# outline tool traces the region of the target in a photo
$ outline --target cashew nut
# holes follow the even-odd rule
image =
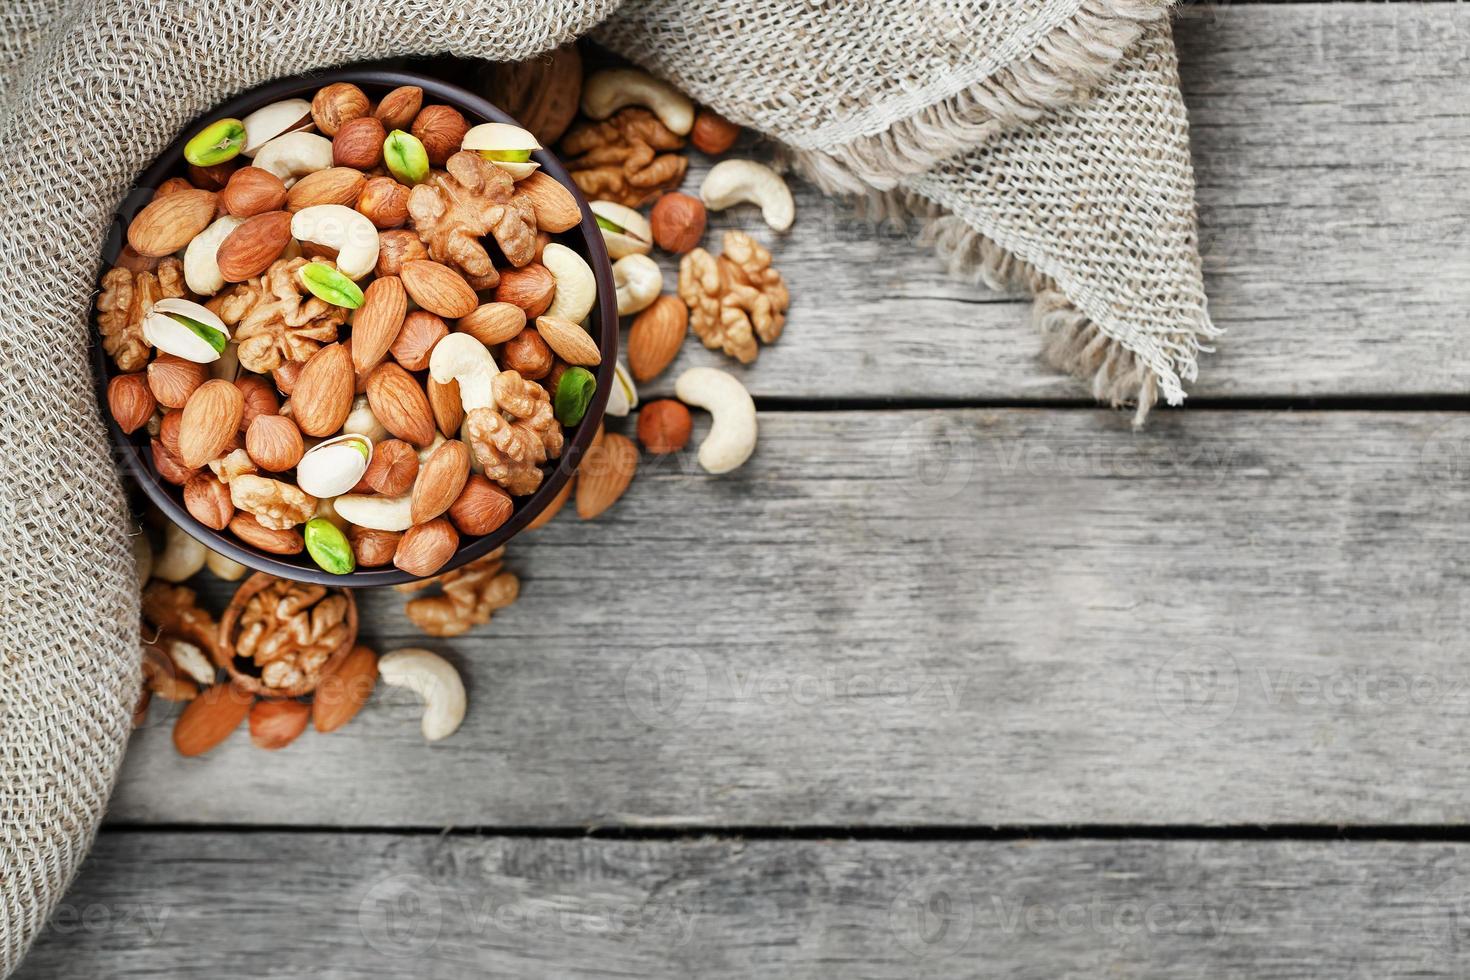
[[[751,160],[726,160],[715,165],[706,176],[700,191],[701,198],[709,210],[720,211],[740,203],[754,203],[761,207],[764,220],[775,231],[787,231],[794,221],[794,202],[790,191],[783,178],[768,166]]]
[[[679,135],[686,135],[692,130],[694,119],[694,106],[689,98],[669,84],[637,69],[621,68],[600,70],[585,80],[582,92],[581,108],[584,114],[595,120],[604,120],[623,107],[633,105],[646,107],[654,112],[668,129]]]
[[[551,243],[545,246],[542,255],[542,264],[554,276],[556,287],[552,302],[544,314],[580,324],[590,312],[596,300],[596,280],[591,268],[578,253],[559,243]]]
[[[244,565],[210,549],[206,558],[206,566],[212,574],[224,581],[237,581],[244,576],[248,569]]]
[[[476,409],[485,408],[495,409],[497,403],[492,388],[492,382],[499,370],[493,357],[486,346],[468,333],[453,332],[440,339],[435,345],[430,356],[429,372],[433,380],[441,384],[458,381],[461,404],[466,414]]]
[[[201,296],[211,296],[222,288],[225,281],[217,263],[217,252],[224,239],[245,220],[232,215],[225,215],[218,218],[202,232],[193,238],[186,248],[183,263],[186,282],[190,291]]]
[[[636,387],[631,376],[620,361],[614,364],[614,382],[610,390],[605,414],[616,417],[625,417],[640,403]]]
[[[131,546],[139,588],[143,588],[151,577],[154,561],[154,552],[146,533],[140,532],[131,535]]]
[[[354,399],[348,416],[343,425],[343,434],[356,434],[364,436],[374,444],[388,438],[387,430],[372,411],[366,395],[357,395]]]
[[[657,263],[647,255],[633,254],[621,258],[612,266],[617,298],[617,311],[620,316],[638,313],[650,306],[659,297],[663,283],[662,273]]]
[[[208,549],[204,544],[196,540],[180,527],[171,523],[164,528],[165,542],[163,551],[155,555],[152,570],[153,577],[172,583],[182,582],[200,571],[205,565]]]
[[[591,202],[590,208],[596,217],[609,255],[614,260],[633,254],[649,254],[652,246],[652,232],[650,222],[638,211],[615,202],[602,200]],[[620,230],[609,228],[609,224]]]
[[[287,188],[291,188],[300,177],[332,167],[332,142],[319,134],[298,131],[286,133],[268,141],[255,154],[253,165],[269,172],[280,178]]]
[[[291,235],[297,240],[326,246],[337,250],[336,268],[352,280],[360,279],[374,269],[379,255],[379,237],[377,229],[369,218],[352,208],[336,204],[326,204],[307,207],[295,213],[291,223]]]
[[[747,460],[755,448],[757,436],[756,410],[753,400],[741,382],[726,372],[714,368],[696,367],[685,370],[676,381],[675,395],[687,404],[706,409],[712,416],[712,428],[700,446],[698,453],[699,462],[709,473],[720,474],[736,469]]]
[[[426,741],[438,741],[454,733],[462,722],[466,708],[466,695],[459,673],[448,661],[433,652],[417,648],[404,648],[384,654],[378,661],[379,678],[387,685],[412,690],[424,701],[421,729]]]
[[[268,142],[285,133],[308,128],[312,125],[311,103],[304,99],[286,99],[260,108],[246,116],[242,121],[245,131],[245,141],[240,152],[247,157],[253,157]]]
[[[374,495],[348,494],[335,498],[334,505],[337,514],[351,523],[366,528],[385,531],[404,531],[413,525],[411,514],[412,494],[407,494],[397,497],[386,497]]]

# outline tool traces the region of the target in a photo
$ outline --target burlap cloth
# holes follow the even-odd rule
[[[794,167],[828,190],[860,193],[927,218],[929,237],[956,270],[997,284],[1020,280],[1036,294],[1035,316],[1051,360],[1088,381],[1100,399],[1147,408],[1158,395],[1178,403],[1202,342],[1210,336],[1195,238],[1193,179],[1165,2],[1150,0],[424,0],[385,3],[380,0],[11,0],[0,12],[0,322],[0,457],[7,462],[0,511],[0,971],[11,972],[69,882],[100,821],[127,739],[138,690],[138,613],[124,502],[88,379],[88,315],[99,248],[113,209],[142,167],[185,125],[222,99],[273,78],[349,61],[447,52],[493,60],[524,59],[586,32],[732,118],[782,142]]]

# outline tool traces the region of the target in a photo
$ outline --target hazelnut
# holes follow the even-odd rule
[[[162,479],[171,484],[181,486],[194,476],[196,471],[185,466],[175,454],[169,452],[160,439],[151,439],[150,447],[155,468]]]
[[[388,176],[371,178],[364,186],[357,200],[356,209],[371,220],[375,227],[381,230],[397,228],[405,224],[408,218],[408,200],[411,189]]]
[[[316,93],[312,103],[312,118],[318,129],[327,137],[334,137],[342,125],[353,119],[370,114],[371,102],[360,88],[350,83],[334,83],[323,88]]]
[[[379,442],[374,447],[373,458],[363,476],[363,481],[373,490],[386,496],[398,496],[408,492],[412,488],[418,473],[419,461],[416,449],[404,440],[387,439]]]
[[[147,367],[148,385],[158,403],[168,408],[182,408],[194,391],[208,379],[208,366],[161,352]]]
[[[117,375],[109,382],[107,394],[110,413],[123,432],[130,434],[143,426],[152,416],[156,407],[156,400],[143,373]]]
[[[383,124],[373,116],[362,116],[346,122],[341,126],[333,140],[332,148],[334,165],[366,171],[378,166],[382,161],[382,149],[386,134]]]
[[[210,472],[202,472],[189,479],[184,486],[183,496],[186,508],[190,514],[206,526],[214,530],[223,530],[234,516],[235,510],[228,487]]]
[[[383,97],[374,114],[387,130],[398,129],[407,129],[418,114],[422,105],[423,91],[419,86],[403,86],[393,90]]]
[[[182,412],[178,410],[172,410],[164,413],[160,423],[158,437],[164,448],[171,455],[177,457],[180,453],[180,430],[182,419]]]
[[[412,122],[411,134],[422,141],[431,166],[443,166],[451,155],[459,151],[464,137],[470,127],[461,113],[448,105],[431,105],[423,108]]]
[[[443,319],[436,315],[423,310],[416,310],[407,314],[402,324],[399,334],[390,347],[390,352],[402,367],[409,371],[427,370],[432,348],[450,332]]]
[[[690,140],[694,147],[704,153],[713,156],[722,154],[729,150],[739,137],[741,128],[713,110],[701,107],[697,112],[690,135]]]
[[[511,304],[523,310],[528,318],[534,319],[549,308],[556,291],[556,279],[544,265],[534,262],[522,267],[502,270],[494,294],[494,302]]]
[[[672,399],[660,399],[648,403],[640,409],[637,424],[637,436],[647,452],[658,455],[677,452],[685,447],[690,437],[692,428],[692,419],[688,408],[680,402]]]
[[[359,565],[366,567],[378,567],[390,564],[402,536],[401,533],[366,528],[353,524],[347,532]]]
[[[427,260],[429,256],[426,247],[415,232],[407,230],[390,230],[379,235],[379,256],[375,270],[378,277],[398,276],[404,264],[411,261]]]
[[[252,461],[263,470],[279,473],[290,469],[298,463],[304,451],[304,441],[297,425],[289,418],[273,414],[257,416],[251,423],[246,433],[246,451]]]
[[[650,213],[650,224],[655,244],[672,253],[685,253],[698,246],[705,232],[707,216],[705,205],[697,198],[678,192],[670,192],[660,197]]]
[[[272,372],[272,378],[280,392],[288,397],[292,394],[296,383],[304,367],[304,362],[288,361]]]
[[[246,431],[257,416],[266,415],[274,415],[279,412],[280,404],[274,388],[262,379],[252,375],[243,375],[235,380],[236,387],[240,389],[244,399],[244,407],[240,427],[240,431]]]
[[[530,380],[539,380],[551,372],[554,359],[549,347],[534,328],[529,327],[522,330],[517,336],[506,342],[502,349],[501,360],[502,370],[518,372],[521,376]]]
[[[219,196],[219,204],[229,214],[239,217],[251,217],[259,214],[283,209],[287,196],[287,190],[279,177],[263,169],[251,166],[241,168],[233,173]]]
[[[240,167],[239,161],[232,160],[206,167],[202,167],[190,164],[187,168],[190,182],[196,187],[212,191],[218,191],[226,185],[232,176]]]
[[[483,535],[492,532],[507,521],[515,509],[512,499],[506,491],[481,474],[471,474],[458,497],[448,510],[448,515],[461,532],[467,535]]]

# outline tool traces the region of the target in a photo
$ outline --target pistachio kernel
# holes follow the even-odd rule
[[[602,229],[617,234],[626,234],[626,228],[600,215],[594,215],[596,223]]]
[[[342,575],[351,573],[355,568],[356,562],[352,546],[342,531],[326,518],[316,517],[306,523],[304,536],[306,551],[319,567],[331,574]]]
[[[422,142],[412,134],[399,130],[392,130],[385,139],[383,147],[384,162],[391,174],[402,183],[416,185],[427,179],[429,172],[429,162],[426,150]]]
[[[581,423],[596,390],[596,379],[592,373],[581,367],[571,367],[563,373],[556,387],[554,399],[554,410],[556,419],[563,425],[572,426]]]
[[[302,284],[315,296],[331,304],[348,309],[357,309],[363,305],[364,296],[360,287],[344,274],[329,264],[322,262],[311,262],[301,268],[297,273]]]
[[[532,149],[522,149],[520,150],[479,150],[479,155],[484,159],[491,162],[526,162],[531,159]]]
[[[209,167],[224,163],[236,157],[244,146],[246,135],[244,123],[240,119],[229,118],[214,122],[203,129],[187,142],[184,149],[185,159],[191,164],[201,167]]]

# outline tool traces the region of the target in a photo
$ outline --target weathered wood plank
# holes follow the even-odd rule
[[[1201,234],[1212,314],[1227,331],[1216,354],[1203,356],[1197,395],[1210,397],[1459,393],[1470,384],[1462,327],[1470,299],[1470,172],[1462,148],[1470,142],[1470,81],[1460,69],[1470,47],[1470,11],[1461,4],[1193,5],[1184,9],[1177,30],[1199,187]],[[880,397],[978,399],[1086,398],[1083,389],[1039,363],[1025,303],[951,281],[910,232],[858,220],[843,205],[798,188],[798,225],[775,249],[795,298],[789,330],[745,375],[757,394],[799,398]],[[769,243],[773,237],[746,211],[713,218],[713,230],[738,222]],[[691,339],[679,365],[722,362]],[[704,167],[694,167],[689,186],[695,187]]]
[[[1470,852],[1464,845],[1245,841],[1044,841],[945,843],[701,840],[668,842],[272,834],[254,835],[104,834],[74,889],[16,977],[213,977],[249,975],[354,978],[370,976],[479,977],[821,978],[988,977],[1273,978],[1462,976],[1466,966],[1464,904],[1470,896]]]
[[[720,480],[647,461],[630,494],[598,522],[583,526],[570,512],[512,547],[513,564],[525,577],[521,601],[473,636],[439,644],[465,669],[473,710],[455,739],[423,747],[410,697],[387,695],[340,734],[305,737],[283,753],[262,754],[239,735],[206,759],[182,760],[170,748],[167,710],[135,738],[111,814],[118,821],[386,826],[1070,824],[1461,823],[1470,815],[1470,778],[1459,758],[1470,719],[1470,681],[1459,640],[1470,626],[1463,541],[1470,486],[1464,477],[1470,422],[1456,414],[1203,412],[1168,415],[1139,436],[1110,411],[769,413],[756,457],[740,472]],[[393,592],[364,597],[364,631],[380,646],[421,644]]]

